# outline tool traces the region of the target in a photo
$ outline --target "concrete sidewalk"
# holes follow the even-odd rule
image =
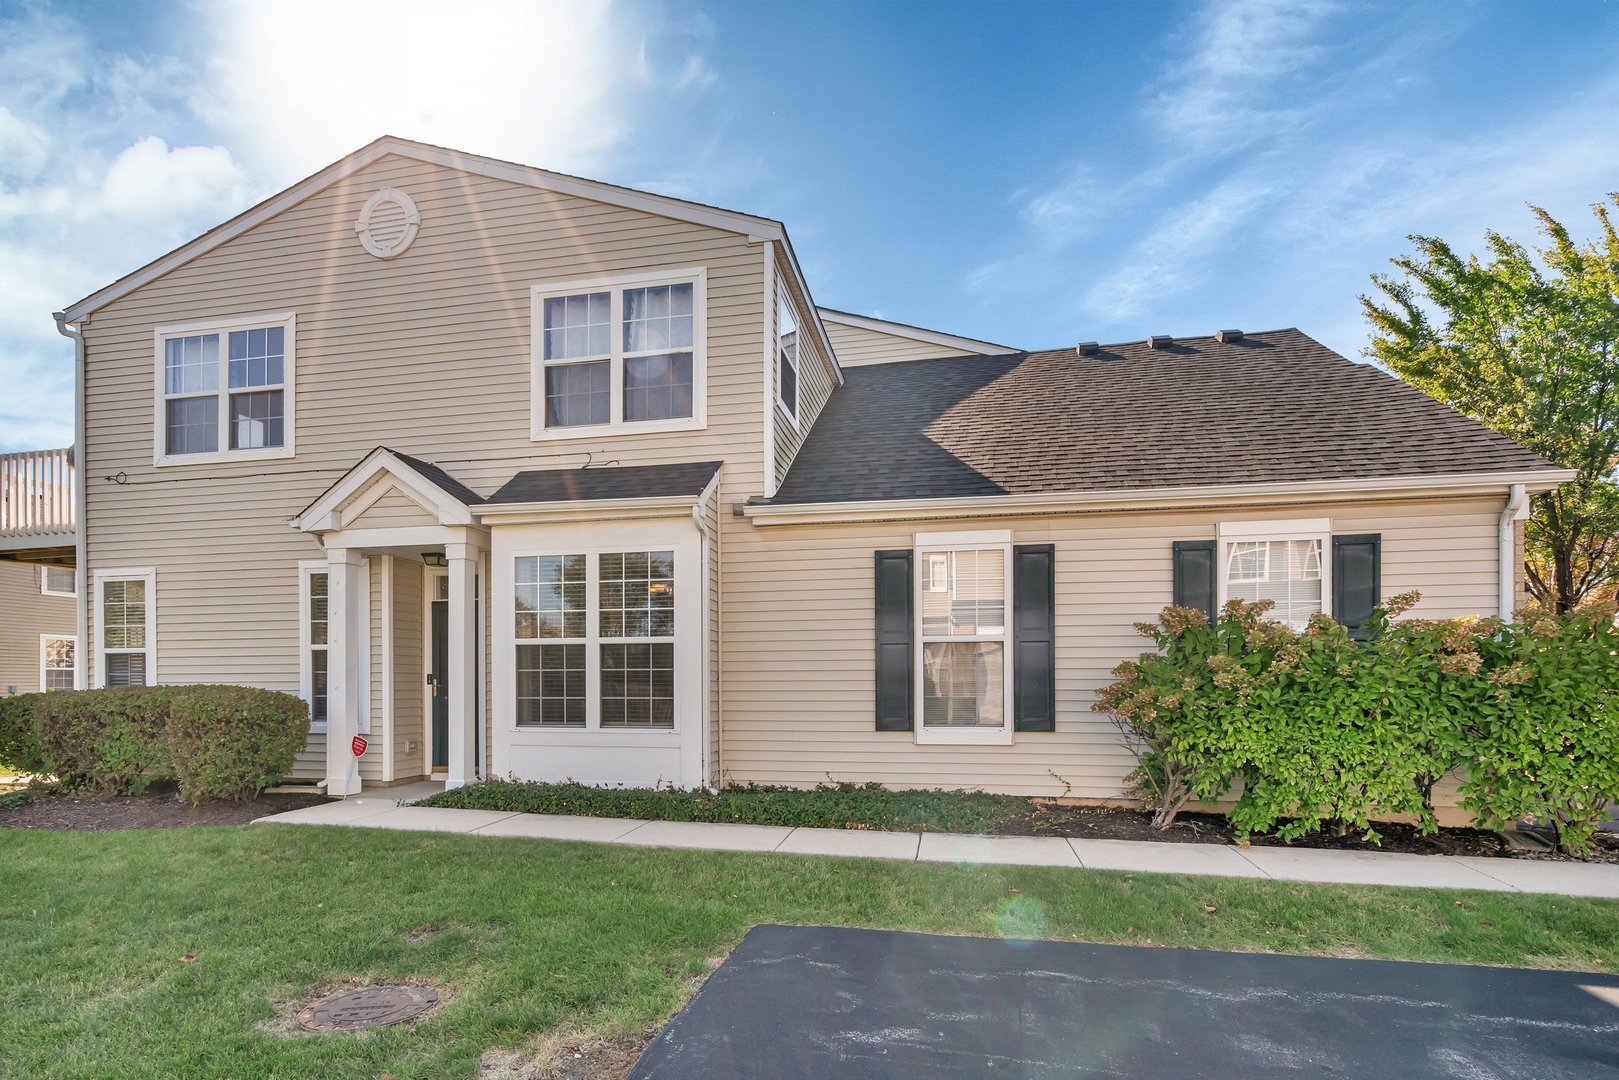
[[[364,795],[258,819],[265,823],[330,825],[724,851],[770,852],[978,865],[1019,865],[1101,869],[1151,873],[1259,878],[1290,881],[1537,893],[1619,899],[1619,865],[1499,858],[1425,856],[1408,854],[1157,842],[868,831],[559,816],[399,805],[429,793],[393,788],[390,795]]]

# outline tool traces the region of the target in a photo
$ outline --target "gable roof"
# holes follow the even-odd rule
[[[721,466],[719,460],[639,466],[602,466],[574,469],[520,471],[488,499],[485,504],[492,508],[505,504],[603,501],[618,499],[642,499],[672,497],[695,497],[702,494]]]
[[[773,219],[749,214],[406,139],[385,135],[151,262],[68,306],[59,316],[65,323],[75,323],[99,308],[215,248],[390,154],[548,191],[567,194],[744,235],[752,239],[780,244],[803,296],[812,296],[783,224]],[[835,381],[841,384],[842,376],[818,310],[811,301],[811,317]]]
[[[1017,352],[1015,348],[884,319],[823,307],[818,311],[826,322],[863,329],[975,354],[1001,354]]]
[[[847,385],[833,393],[770,505],[1042,495],[1283,482],[1322,482],[1464,474],[1561,472],[1542,458],[1374,367],[1349,361],[1294,328],[1247,335],[1235,342],[1196,337],[1155,349],[1140,342],[1109,346],[1088,357],[1071,348],[1000,356],[970,356],[850,368]]]
[[[392,477],[401,492],[438,517],[441,524],[469,525],[476,522],[471,508],[482,503],[482,498],[435,465],[400,453],[384,446],[376,446],[303,509],[288,525],[303,532],[329,532],[342,527],[342,512],[351,499],[372,488],[373,482],[384,475]]]

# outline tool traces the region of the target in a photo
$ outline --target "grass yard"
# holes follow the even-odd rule
[[[676,1011],[706,971],[756,922],[815,922],[960,933],[1619,971],[1619,902],[1548,897],[1328,886],[1013,867],[961,868],[920,864],[659,850],[317,827],[251,826],[117,833],[0,831],[0,1075],[39,1077],[473,1077],[485,1052],[518,1049],[531,1059],[560,1035],[641,1031]],[[449,999],[422,1022],[363,1035],[298,1033],[287,1019],[317,990],[374,981],[420,982],[438,987]]]

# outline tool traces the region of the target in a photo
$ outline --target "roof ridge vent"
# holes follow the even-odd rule
[[[1076,351],[1077,355],[1084,356],[1094,356],[1100,351],[1098,342],[1094,341],[1085,341],[1077,344]]]
[[[1153,335],[1146,339],[1146,344],[1149,349],[1157,350],[1169,348],[1174,344],[1174,338],[1169,335]]]
[[[1244,337],[1244,332],[1239,329],[1228,329],[1215,332],[1215,338],[1220,343],[1232,343],[1241,341]]]

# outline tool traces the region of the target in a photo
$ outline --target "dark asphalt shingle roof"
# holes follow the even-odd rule
[[[522,471],[517,474],[485,501],[489,505],[508,503],[587,501],[668,496],[696,496],[701,494],[720,467],[718,460],[643,466],[614,467],[609,466],[575,469]]]
[[[1294,328],[1253,334],[1225,344],[1212,337],[1186,339],[1154,351],[1141,342],[1104,347],[1096,356],[1078,356],[1073,348],[998,356],[957,357],[851,368],[822,411],[772,504],[1056,493],[1267,482],[1316,481],[1553,468],[1546,460],[1374,367],[1351,362]]]
[[[479,504],[484,501],[477,493],[451,476],[438,466],[404,454],[396,450],[386,448],[399,460],[410,467],[432,483],[439,487],[469,506]]]

